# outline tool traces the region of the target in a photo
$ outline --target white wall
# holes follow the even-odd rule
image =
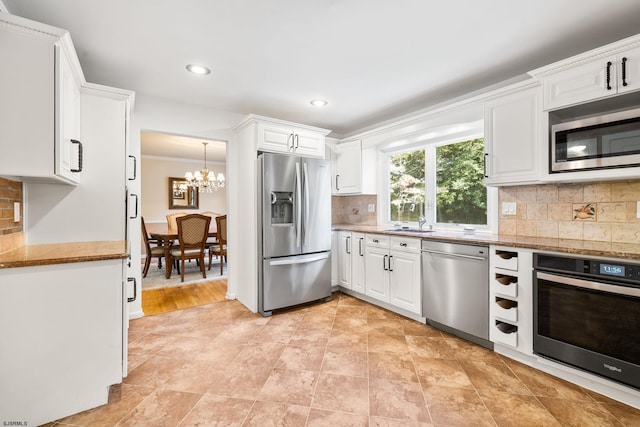
[[[139,151],[141,132],[148,131],[175,134],[214,140],[227,141],[227,152],[231,151],[235,141],[233,128],[244,119],[244,115],[170,101],[136,92],[136,99],[131,120],[131,146]],[[243,225],[234,219],[235,213],[239,211],[248,196],[241,194],[231,197],[234,185],[233,181],[240,173],[232,173],[237,167],[229,154],[227,164],[227,188],[228,200],[227,211],[229,215],[228,226],[229,243],[228,286],[227,298],[235,298],[238,286],[257,287],[257,283],[244,280],[243,271],[248,269],[244,265],[248,262],[243,256],[242,246],[234,239]],[[137,218],[132,226],[132,233],[137,239],[131,238],[131,258],[135,260],[141,257],[139,230],[142,228]],[[129,306],[131,319],[143,315],[139,298]],[[137,292],[141,296],[141,280],[140,263],[133,263],[132,267],[137,268]],[[145,193],[139,194],[141,207],[144,204]],[[129,188],[134,193],[143,189]],[[145,171],[139,171],[143,176]],[[256,262],[251,260],[252,266]]]
[[[183,177],[186,171],[194,171],[202,168],[202,161],[194,161],[142,156],[141,165],[141,192],[142,196],[141,213],[147,223],[166,223],[166,215],[177,211],[168,209],[168,177]],[[220,213],[227,213],[227,196],[225,187],[211,193],[199,193],[199,209],[184,210],[190,213],[209,211]],[[227,177],[226,163],[208,162],[207,166],[210,171],[214,171],[216,175],[221,172]]]

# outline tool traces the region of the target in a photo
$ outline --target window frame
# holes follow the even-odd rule
[[[483,126],[476,121],[471,126],[467,126],[460,132],[452,132],[444,136],[431,138],[407,144],[400,143],[396,140],[380,150],[381,154],[382,184],[378,197],[379,211],[379,223],[391,227],[396,223],[391,220],[390,187],[390,156],[425,149],[425,198],[424,215],[428,224],[433,225],[434,229],[444,231],[462,231],[461,226],[451,223],[437,223],[435,206],[436,194],[436,169],[435,165],[436,147],[485,137]],[[477,224],[471,225],[478,233],[498,233],[498,190],[494,187],[490,187],[485,185],[487,189],[487,225],[481,225]],[[411,227],[417,227],[419,223],[410,221],[403,225]]]

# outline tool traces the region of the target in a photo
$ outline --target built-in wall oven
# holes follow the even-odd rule
[[[540,253],[534,255],[534,353],[640,389],[640,263],[603,259],[591,259]]]

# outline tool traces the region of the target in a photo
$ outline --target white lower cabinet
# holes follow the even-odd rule
[[[532,264],[533,256],[530,250],[519,248],[510,248],[490,246],[490,271],[489,308],[490,340],[497,344],[502,344],[512,347],[525,354],[533,354],[533,319]]]
[[[40,425],[107,403],[110,385],[123,382],[123,359],[126,355],[126,345],[123,341],[123,323],[127,321],[125,303],[123,297],[123,261],[118,259],[101,261],[0,269],[0,340],[2,347],[0,370],[0,388],[4,391],[0,403],[0,418],[7,421],[19,421],[30,426]]]
[[[366,235],[365,264],[365,294],[371,297],[384,302],[389,302],[389,277],[388,272],[389,242],[389,237],[381,235],[370,235]]]
[[[339,231],[337,239],[337,262],[338,284],[340,286],[347,289],[351,289],[351,272],[352,268],[351,257],[351,243],[352,239],[350,231]]]
[[[345,289],[360,293],[365,293],[365,234],[346,231],[338,231],[336,237],[336,244],[334,249],[334,253],[337,266],[337,285]]]
[[[420,252],[420,239],[415,239],[402,237],[377,235],[366,235],[365,290],[366,295],[418,315],[422,314],[422,290]]]
[[[363,293],[365,292],[365,234],[361,233],[351,233],[351,289],[356,292]]]
[[[390,303],[395,306],[402,308],[416,314],[421,315],[422,300],[421,295],[421,254],[391,250],[390,254],[389,268],[390,270]]]
[[[338,285],[338,252],[337,241],[338,231],[332,231],[331,240],[331,286],[334,287]]]

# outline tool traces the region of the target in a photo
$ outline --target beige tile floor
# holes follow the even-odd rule
[[[550,376],[430,327],[404,318],[338,292],[329,303],[317,304],[263,318],[250,312],[236,301],[227,301],[133,320],[130,327],[129,375],[121,386],[112,387],[110,404],[57,421],[55,425],[92,426],[380,426],[640,426],[640,411]]]

